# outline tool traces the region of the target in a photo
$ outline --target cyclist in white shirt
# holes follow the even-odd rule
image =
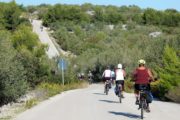
[[[102,80],[106,81],[104,80],[110,80],[111,78],[111,71],[109,66],[107,66],[107,67],[103,73],[102,77],[105,78]]]
[[[109,66],[107,66],[107,67],[103,73],[102,76],[103,80],[106,86],[107,82],[110,83],[112,82],[110,82],[111,78],[111,71]],[[110,85],[109,88],[111,88],[111,84],[108,85]]]
[[[124,70],[122,68],[122,64],[118,64],[116,71],[115,69],[116,80],[115,78],[116,82],[116,86],[115,90],[119,89],[118,88],[118,85],[121,84],[122,86],[122,91],[124,91],[124,81],[126,74]]]

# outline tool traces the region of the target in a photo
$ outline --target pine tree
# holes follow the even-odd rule
[[[169,90],[173,89],[173,88],[178,86],[179,83],[180,85],[180,75],[179,77],[180,71],[180,59],[177,55],[175,50],[167,45],[165,48],[162,61],[163,61],[163,63],[162,67],[160,67],[158,71],[159,71],[160,78],[161,78],[159,86],[160,97],[162,97],[166,95],[167,94]]]

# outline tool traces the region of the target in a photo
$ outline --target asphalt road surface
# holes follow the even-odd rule
[[[110,90],[109,95],[105,95],[103,92],[103,85],[101,84],[93,84],[87,88],[83,89],[74,90],[65,92],[49,99],[30,109],[19,115],[15,120],[136,120],[140,119],[140,110],[138,110],[138,106],[135,105],[135,96],[132,94],[125,93],[125,97],[121,103],[118,102],[118,97],[115,96],[113,89]],[[175,104],[175,103],[156,101],[156,100],[150,105],[151,109],[151,113],[145,113],[145,117],[144,120],[180,120],[180,104]]]

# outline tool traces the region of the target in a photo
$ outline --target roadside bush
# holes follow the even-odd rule
[[[129,80],[125,80],[125,91],[129,93],[132,93],[134,88],[134,86],[133,82]]]
[[[160,97],[160,94],[158,89],[160,89],[158,87],[160,83],[160,80],[159,80],[155,82],[152,82],[151,85],[151,90],[154,97]]]
[[[20,50],[23,46],[24,47],[31,51],[33,51],[35,47],[37,47],[39,43],[38,42],[38,36],[32,32],[31,33],[32,29],[31,28],[24,25],[20,25],[14,33],[13,36],[12,40],[13,44],[13,45],[15,48]]]
[[[180,103],[180,83],[178,86],[171,89],[170,89],[166,95],[167,98],[175,102]]]
[[[26,92],[27,86],[27,84],[26,71],[21,63],[16,58],[16,52],[13,48],[9,38],[10,34],[8,32],[4,32],[0,31],[0,105],[4,103],[7,103],[15,100]]]
[[[177,55],[175,50],[167,45],[166,45],[163,55],[162,62],[163,60],[163,62],[162,66],[158,68],[158,74],[159,74],[161,79],[159,84],[158,87],[159,94],[162,99],[168,98],[166,96],[170,90],[172,95],[172,92],[176,92],[175,93],[178,91],[172,90],[173,89],[179,85],[180,83],[180,75],[179,77],[180,69],[180,59]]]

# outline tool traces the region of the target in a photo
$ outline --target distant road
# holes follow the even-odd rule
[[[140,120],[140,110],[138,110],[138,106],[135,105],[135,98],[133,94],[125,94],[125,97],[120,105],[119,101],[118,103],[118,99],[114,94],[113,90],[111,88],[109,95],[105,95],[103,92],[103,85],[101,84],[94,84],[87,88],[83,89],[68,91],[43,102],[29,110],[26,111],[18,116],[15,120]],[[144,120],[180,120],[180,104],[171,103],[158,101],[152,101],[154,102],[150,105],[151,107],[151,113],[145,113],[145,117]]]
[[[59,56],[59,53],[52,41],[49,36],[47,31],[45,30],[47,29],[43,29],[43,31],[41,31],[41,27],[40,29],[42,21],[38,20],[33,20],[32,24],[33,26],[33,31],[38,35],[41,42],[48,45],[48,51],[46,51],[47,54],[49,58],[53,58],[54,57]]]

